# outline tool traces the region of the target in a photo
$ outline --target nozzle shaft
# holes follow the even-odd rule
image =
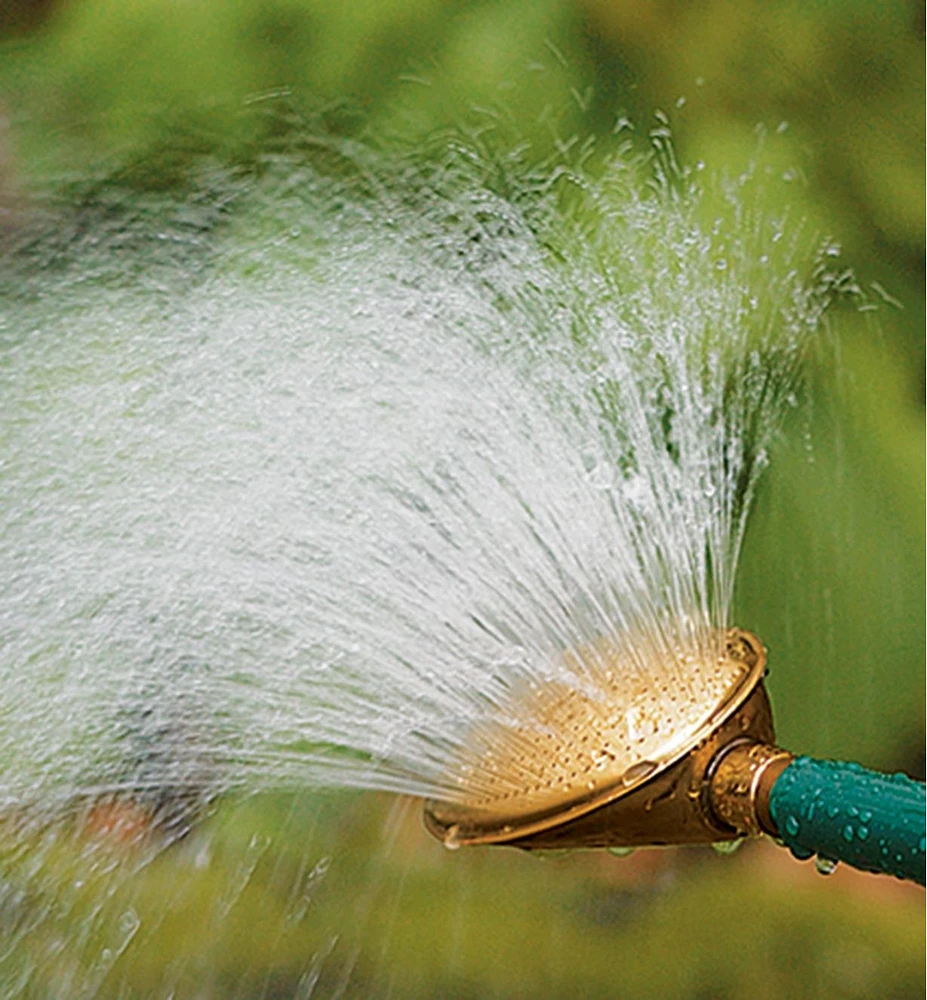
[[[769,794],[775,782],[792,761],[794,757],[788,752],[764,743],[744,738],[733,741],[724,747],[710,764],[707,775],[709,806],[716,819],[741,834],[751,836],[766,834],[776,835],[775,825],[769,813]]]

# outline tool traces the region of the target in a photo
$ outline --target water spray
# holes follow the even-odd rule
[[[196,821],[202,803],[242,788],[326,786],[384,790],[427,800],[426,825],[450,847],[491,842],[538,848],[725,842],[767,832],[796,852],[924,881],[923,785],[791,756],[775,748],[761,642],[730,626],[734,575],[755,486],[784,413],[800,393],[803,355],[832,298],[853,286],[836,254],[754,203],[749,173],[709,193],[694,175],[620,153],[593,178],[579,166],[530,168],[455,148],[423,167],[332,139],[318,166],[277,150],[251,179],[205,167],[197,197],[122,208],[118,189],[13,246],[2,259],[4,445],[0,596],[0,814],[13,818],[11,838],[77,812],[93,830],[135,831],[159,815],[170,839]]]

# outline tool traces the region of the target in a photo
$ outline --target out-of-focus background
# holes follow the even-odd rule
[[[924,777],[924,4],[831,0],[771,3],[766,0],[411,0],[4,0],[0,6],[0,242],[43,208],[43,200],[110,184],[141,200],[161,191],[185,192],[193,162],[243,163],[312,114],[329,132],[430,150],[444,130],[460,128],[523,143],[538,160],[586,147],[590,164],[629,136],[644,149],[657,112],[668,117],[679,160],[736,173],[759,154],[790,178],[788,203],[769,206],[838,241],[874,309],[841,314],[838,341],[812,357],[813,406],[791,417],[758,497],[741,565],[736,622],[759,633],[771,650],[770,689],[782,743],[794,750],[851,759]],[[262,795],[220,805],[206,824],[211,860],[204,864],[196,836],[161,854],[118,890],[132,901],[76,896],[80,859],[62,854],[57,878],[71,901],[65,918],[39,920],[0,961],[0,995],[60,996],[731,997],[923,996],[923,893],[911,887],[842,870],[826,880],[768,844],[749,845],[730,859],[697,849],[540,859],[506,851],[445,852],[422,833],[415,805],[369,796],[305,793]],[[51,938],[60,941],[61,966],[37,971],[22,954]],[[96,905],[120,912],[122,921],[87,920]],[[6,867],[29,865],[19,852]]]

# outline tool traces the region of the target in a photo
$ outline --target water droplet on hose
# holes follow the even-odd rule
[[[824,876],[832,874],[838,866],[838,862],[828,858],[818,855],[815,859],[814,865],[817,872]]]

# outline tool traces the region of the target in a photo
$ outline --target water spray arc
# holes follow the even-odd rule
[[[654,339],[658,357],[682,358],[670,375],[644,371],[600,341],[596,345],[638,391],[622,394],[619,425],[655,470],[649,507],[628,533],[629,546],[643,563],[689,545],[688,562],[675,572],[696,577],[695,592],[672,606],[655,642],[628,631],[587,641],[560,654],[565,678],[539,679],[511,692],[499,719],[472,727],[444,780],[451,791],[425,804],[424,819],[427,829],[451,848],[469,844],[511,844],[528,849],[610,847],[718,842],[766,834],[788,847],[797,858],[818,857],[821,871],[836,861],[925,883],[925,787],[902,774],[881,775],[855,764],[799,758],[776,746],[771,708],[763,683],[768,655],[760,640],[749,632],[724,626],[746,516],[766,450],[752,436],[768,441],[797,377],[803,340],[818,324],[832,294],[854,289],[853,277],[818,266],[811,285],[789,291],[794,308],[777,315],[756,340],[736,330],[739,323],[753,323],[761,300],[749,294],[749,308],[716,317],[721,334],[706,328]],[[714,262],[714,275],[680,252],[681,287],[721,285],[732,267],[749,286],[753,259],[768,265],[769,255],[750,243],[762,227],[740,203],[734,209],[735,236]],[[676,201],[672,162],[665,197],[636,205],[624,220],[632,231],[656,204],[677,217],[656,239],[698,245],[685,202],[697,203],[703,194],[694,184]],[[674,493],[676,471],[720,501],[712,511],[694,509]],[[646,322],[678,330],[691,303],[680,297],[675,306],[646,317]],[[642,285],[667,279],[660,252],[645,258],[653,270],[636,275]],[[652,604],[658,608],[668,594],[658,569],[645,584]],[[701,531],[709,554],[707,570],[691,546]],[[775,327],[784,323],[796,331],[789,344]],[[659,416],[660,403],[668,397],[672,421]],[[685,527],[674,538],[664,523],[677,520]],[[761,388],[730,392],[732,381]],[[721,447],[705,449],[706,442],[720,435]],[[652,408],[635,428],[634,414]],[[785,290],[765,287],[773,301]],[[716,258],[708,242],[702,246],[707,259]],[[784,234],[774,222],[773,243]]]
[[[791,757],[775,747],[761,641],[732,625],[733,581],[754,488],[785,410],[797,405],[805,347],[846,280],[835,249],[810,242],[752,200],[749,175],[709,198],[695,173],[667,170],[623,152],[594,179],[579,168],[534,168],[455,148],[427,166],[333,141],[319,168],[284,150],[254,178],[204,168],[202,197],[117,216],[111,235],[87,245],[85,215],[28,238],[1,259],[4,530],[0,534],[0,828],[23,860],[24,898],[52,901],[35,922],[54,932],[36,944],[37,968],[57,959],[55,843],[55,829],[143,840],[156,820],[171,844],[227,793],[306,786],[381,790],[426,800],[426,825],[449,846],[504,842],[528,848],[724,842],[765,831],[794,850],[923,880],[923,786]],[[112,884],[131,883],[132,869],[116,867]]]
[[[462,795],[453,802],[431,801],[424,806],[425,827],[448,846],[506,844],[527,849],[613,848],[731,841],[741,837],[767,835],[778,839],[802,860],[817,855],[824,863],[842,861],[865,871],[888,874],[925,884],[925,786],[901,774],[890,776],[866,770],[858,765],[799,758],[775,746],[771,708],[763,685],[767,653],[755,635],[732,628],[722,637],[722,652],[714,662],[694,667],[724,673],[729,685],[716,704],[707,703],[701,723],[679,730],[675,695],[647,698],[652,732],[662,734],[656,745],[664,750],[634,762],[630,744],[621,755],[602,750],[602,743],[590,748],[588,734],[607,712],[624,707],[553,698],[536,705],[536,730],[515,742],[502,730],[485,740],[481,754],[462,759],[457,779]],[[510,787],[521,780],[526,784],[522,794],[487,795],[485,787]],[[541,780],[531,787],[524,780],[528,773]]]

